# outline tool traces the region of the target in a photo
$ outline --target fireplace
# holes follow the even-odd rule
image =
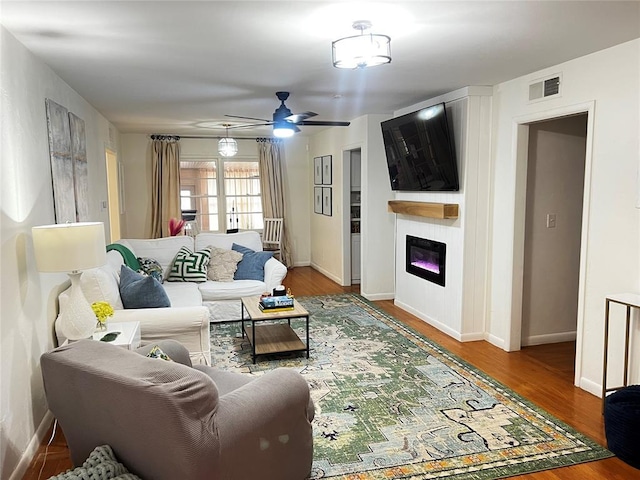
[[[406,270],[407,272],[437,284],[441,286],[445,286],[445,272],[446,250],[446,244],[439,242],[422,238],[406,235]]]

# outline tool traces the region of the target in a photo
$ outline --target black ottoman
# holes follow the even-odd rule
[[[618,390],[607,397],[605,405],[605,431],[609,450],[625,462],[634,467],[640,469],[640,385],[632,385]]]

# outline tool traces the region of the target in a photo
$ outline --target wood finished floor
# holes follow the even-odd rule
[[[394,305],[392,301],[375,301],[379,307],[457,355],[600,444],[606,445],[600,399],[580,389],[573,386],[575,344],[571,342],[524,348],[518,352],[508,353],[484,341],[460,343]],[[640,470],[635,469],[616,458],[513,477],[514,479],[555,480],[589,480],[593,479],[624,480],[640,479]],[[63,434],[58,430],[43,462],[46,442],[51,435],[50,431],[31,464],[23,479],[28,480],[44,479],[62,472],[72,467]],[[289,270],[284,283],[297,296],[350,292],[359,292],[359,286],[342,287],[309,267],[300,267]]]

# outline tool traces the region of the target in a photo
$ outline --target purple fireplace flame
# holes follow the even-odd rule
[[[406,235],[406,271],[411,274],[415,275],[442,286],[445,286],[445,274],[446,244],[432,240]]]

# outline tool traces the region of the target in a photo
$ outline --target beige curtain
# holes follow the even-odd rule
[[[287,223],[284,194],[284,150],[281,141],[266,139],[258,139],[259,164],[262,199],[263,214],[265,218],[283,218],[283,231],[281,249],[281,260],[283,264],[289,268],[293,267],[293,254],[287,228]]]
[[[152,140],[152,185],[151,238],[169,237],[168,223],[170,218],[181,219],[180,196],[180,168],[179,164],[180,150],[179,137],[153,135]]]

